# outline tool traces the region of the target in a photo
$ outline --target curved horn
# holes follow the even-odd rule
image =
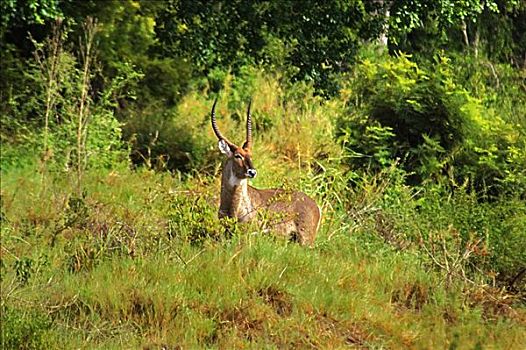
[[[252,144],[252,122],[250,110],[251,105],[251,101],[250,99],[247,110],[247,115],[246,134],[246,140],[244,145],[243,148],[248,149],[250,149]]]
[[[217,97],[216,98],[213,105],[211,113],[211,121],[213,130],[217,138],[224,141],[230,146],[234,146],[234,144],[224,137],[219,130],[219,129],[217,125],[215,114],[215,110],[216,104],[218,100]]]

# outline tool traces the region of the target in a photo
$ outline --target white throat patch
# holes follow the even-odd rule
[[[251,199],[249,195],[248,182],[247,178],[241,179],[235,176],[232,170],[233,162],[232,161],[227,161],[223,170],[222,180],[221,207],[231,215],[237,218],[241,223],[252,219],[255,214]],[[224,192],[226,196],[223,197]]]
[[[232,187],[237,186],[241,186],[245,187],[247,183],[247,179],[240,179],[236,177],[233,173],[234,172],[230,172],[230,175],[228,179],[228,184]]]
[[[233,160],[228,160],[230,161],[227,161],[223,170],[223,182],[225,179],[229,187],[233,188],[236,186],[242,186],[246,188],[247,183],[247,179],[241,179],[235,176],[233,169],[232,170],[233,164]]]

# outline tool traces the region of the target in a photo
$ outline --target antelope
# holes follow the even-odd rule
[[[211,110],[211,123],[214,132],[219,141],[219,150],[227,157],[222,166],[220,202],[218,214],[219,218],[227,217],[234,218],[241,223],[253,221],[264,227],[266,231],[271,230],[278,234],[299,242],[301,245],[313,245],[320,224],[321,216],[321,210],[313,199],[301,192],[293,192],[282,189],[258,189],[248,185],[248,180],[256,177],[257,173],[252,160],[252,120],[250,110],[251,102],[247,105],[246,138],[242,147],[237,146],[222,135],[217,125],[215,114],[215,109],[217,102],[217,97]],[[272,219],[268,220],[269,214]]]

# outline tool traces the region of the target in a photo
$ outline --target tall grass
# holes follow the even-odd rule
[[[526,205],[515,197],[493,198],[489,203],[461,183],[452,188],[438,181],[409,187],[410,172],[396,159],[386,159],[379,171],[357,166],[354,157],[369,158],[335,142],[337,120],[355,119],[345,97],[324,102],[305,84],[283,84],[278,77],[251,70],[242,77],[226,74],[217,109],[218,123],[226,137],[239,144],[244,139],[246,106],[251,96],[254,125],[254,162],[259,174],[253,183],[257,187],[283,187],[303,190],[323,207],[323,222],[313,248],[305,248],[251,226],[217,219],[220,182],[220,154],[208,119],[214,95],[208,88],[185,95],[174,109],[165,112],[148,129],[150,140],[139,150],[146,166],[129,169],[123,166],[87,168],[82,177],[82,192],[65,169],[39,175],[35,163],[1,170],[1,297],[2,347],[9,348],[157,349],[164,348],[344,348],[478,348],[519,349],[526,334],[524,270]],[[128,132],[140,134],[148,120],[144,115],[130,122]],[[384,146],[380,127],[370,136]]]
[[[471,348],[475,347],[518,348],[525,333],[525,311],[511,298],[456,277],[446,284],[445,272],[428,264],[422,251],[398,248],[385,234],[387,224],[377,220],[385,194],[396,187],[391,180],[373,179],[341,196],[342,206],[326,206],[327,217],[314,248],[306,249],[270,235],[256,234],[249,227],[227,230],[231,223],[216,220],[218,181],[199,177],[183,179],[150,171],[93,171],[85,174],[85,196],[78,197],[67,179],[51,178],[46,191],[39,191],[40,179],[28,169],[2,175],[2,320],[3,340],[6,346],[34,348],[160,348],[164,346],[190,348],[339,348],[347,346],[381,348]],[[391,229],[410,236],[412,228],[403,216],[397,217],[388,211],[385,215],[395,221]],[[292,171],[290,175],[307,188],[315,189],[319,178]],[[282,173],[267,172],[266,182],[280,184]],[[184,203],[194,209],[182,212],[176,203]],[[319,199],[333,197],[312,190]],[[289,167],[295,163],[282,162],[281,167]],[[336,189],[327,185],[329,193]]]

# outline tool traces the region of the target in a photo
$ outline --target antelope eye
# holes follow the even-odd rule
[[[235,154],[235,158],[242,160],[244,158],[239,154]]]

